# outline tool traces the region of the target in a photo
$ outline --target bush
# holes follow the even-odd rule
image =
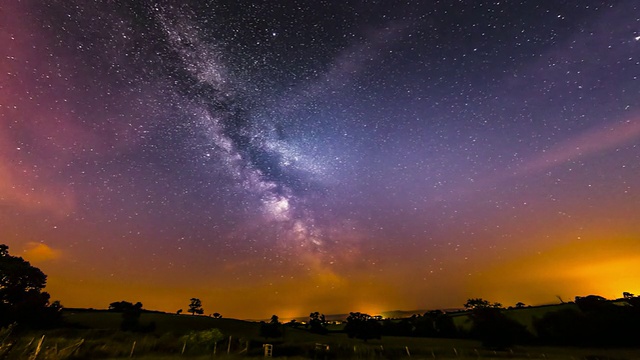
[[[209,330],[197,331],[193,331],[188,334],[181,337],[180,340],[183,344],[185,341],[190,352],[212,351],[218,342],[224,339],[225,335],[218,329],[214,328]]]
[[[527,331],[525,326],[510,318],[503,314],[501,310],[496,308],[478,308],[473,311],[471,316],[473,323],[471,335],[482,342],[484,347],[499,349],[505,349],[515,344],[524,342],[530,338],[530,333]]]

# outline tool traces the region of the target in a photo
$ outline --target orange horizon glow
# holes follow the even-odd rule
[[[344,314],[355,311],[376,315],[395,310],[418,310],[460,308],[467,298],[481,297],[510,307],[520,301],[528,305],[541,305],[559,302],[557,295],[565,301],[573,301],[573,297],[594,294],[610,299],[621,298],[623,292],[640,293],[640,275],[629,270],[640,266],[639,245],[631,238],[619,239],[613,248],[608,241],[584,240],[551,247],[533,255],[525,255],[488,264],[474,275],[468,276],[464,286],[457,288],[456,300],[444,302],[421,301],[404,292],[403,288],[382,286],[392,280],[381,278],[371,283],[366,273],[345,278],[328,269],[320,269],[298,279],[283,279],[261,286],[225,283],[217,287],[208,285],[205,276],[184,284],[173,284],[168,288],[148,279],[130,279],[127,283],[118,277],[100,275],[92,280],[66,271],[59,275],[55,273],[65,261],[65,256],[43,244],[29,244],[22,255],[49,275],[47,290],[54,299],[59,299],[65,307],[106,309],[109,303],[122,300],[134,302],[141,301],[147,309],[166,311],[172,313],[187,307],[189,298],[196,297],[202,299],[206,314],[217,312],[226,317],[245,319],[265,319],[276,313],[282,320],[303,317],[316,310],[326,314]],[[433,285],[421,284],[427,294],[446,288],[434,280]]]

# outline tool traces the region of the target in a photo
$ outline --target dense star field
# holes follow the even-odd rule
[[[144,1],[26,0],[0,3],[0,241],[49,275],[47,290],[65,306],[104,308],[114,300],[141,301],[146,308],[173,311],[187,307],[190,297],[201,298],[205,312],[241,318],[291,317],[315,311],[333,313],[461,307],[468,297],[482,297],[508,305],[549,303],[591,293],[618,298],[624,290],[640,294],[640,12],[638,1],[234,1]]]

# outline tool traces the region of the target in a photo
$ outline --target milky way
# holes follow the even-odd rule
[[[204,136],[205,157],[215,157],[225,164],[224,170],[228,171],[241,189],[259,199],[260,207],[267,219],[277,223],[286,241],[294,241],[293,247],[299,248],[322,245],[322,241],[314,228],[313,218],[308,216],[301,207],[298,197],[310,190],[310,167],[306,163],[314,160],[306,160],[301,152],[276,134],[277,121],[256,119],[252,108],[246,108],[247,96],[239,87],[218,54],[220,51],[215,46],[200,39],[202,29],[190,25],[178,20],[176,24],[169,24],[174,14],[158,15],[172,52],[178,54],[180,62],[177,66],[190,75],[186,84],[181,84],[188,95],[184,101],[188,103],[185,110],[193,113],[193,123],[198,125]]]
[[[634,215],[640,211],[640,101],[640,10],[634,1],[582,1],[541,4],[537,2],[448,1],[393,4],[357,1],[321,2],[145,2],[25,1],[0,5],[0,240],[45,270],[53,297],[73,306],[99,307],[115,300],[141,300],[149,307],[173,311],[196,294],[214,311],[241,317],[306,314],[311,311],[336,312],[460,306],[466,298],[482,296],[503,302],[543,302],[592,290],[607,296],[630,289],[638,278],[621,275],[635,263],[640,228]],[[583,264],[597,264],[598,276]],[[510,275],[522,267],[528,276]]]

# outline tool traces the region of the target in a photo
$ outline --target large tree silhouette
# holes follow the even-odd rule
[[[350,312],[350,314],[347,318],[344,330],[350,338],[356,338],[364,340],[365,342],[369,339],[380,339],[382,332],[382,325],[370,315],[358,312]]]
[[[190,301],[189,308],[188,312],[192,314],[193,315],[198,314],[202,314],[205,312],[204,311],[202,307],[202,303],[200,299],[196,298],[191,298]]]
[[[325,315],[318,312],[311,312],[310,315],[308,325],[309,323],[309,331],[313,333],[322,334],[327,334],[328,332],[326,326],[326,322]]]
[[[42,290],[46,287],[46,275],[39,269],[33,266],[21,257],[9,255],[7,244],[0,244],[0,327],[15,322],[35,326],[46,326],[51,325],[59,319],[59,311],[61,307],[57,301],[53,307],[49,303],[50,295]]]

